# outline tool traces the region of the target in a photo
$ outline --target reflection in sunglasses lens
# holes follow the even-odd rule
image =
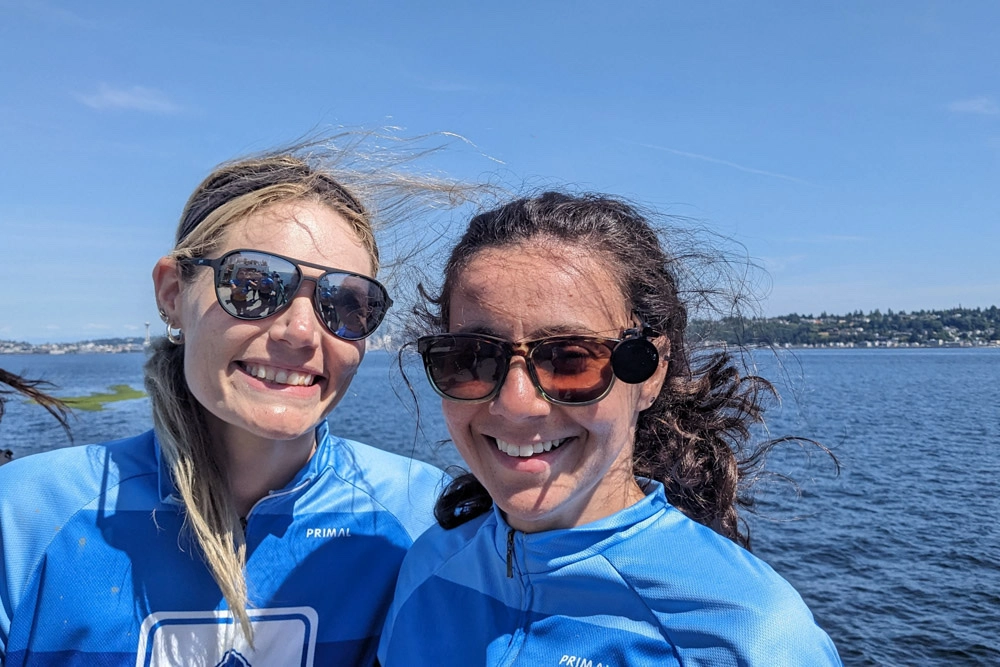
[[[550,400],[570,404],[591,402],[600,398],[609,390],[614,377],[610,360],[613,347],[610,341],[571,337],[562,337],[539,341],[529,346],[528,359],[536,387]],[[483,400],[495,394],[506,375],[514,351],[503,344],[474,336],[441,336],[423,352],[431,382],[441,394],[457,400]]]
[[[269,253],[250,251],[236,251],[225,255],[215,265],[216,291],[219,302],[228,313],[241,319],[252,320],[266,318],[282,310],[296,294],[303,277],[297,263]],[[362,276],[336,271],[327,271],[316,282],[315,305],[322,321],[334,335],[351,340],[362,339],[373,332],[381,322],[390,303],[381,284]]]
[[[596,399],[609,387],[613,377],[613,372],[610,361],[611,349],[605,344],[593,340],[568,338],[537,345],[534,351],[533,357],[540,382],[545,391],[557,400],[568,402],[586,402]]]
[[[492,393],[505,370],[508,359],[504,349],[500,346],[491,342],[474,339],[455,339],[452,344],[444,343],[429,352],[433,361],[434,382],[445,395],[462,400],[477,400],[487,397]]]
[[[357,275],[337,273],[332,273],[323,278],[327,288],[321,292],[321,301],[325,317],[328,321],[331,328],[337,335],[349,339],[359,339],[367,335],[380,324],[388,307],[388,302],[383,289],[378,283]]]
[[[236,252],[225,256],[217,274],[218,280],[216,287],[220,302],[226,311],[235,316],[245,319],[260,319],[272,315],[286,303],[288,294],[293,294],[298,285],[299,275],[297,268],[286,260],[266,253]]]

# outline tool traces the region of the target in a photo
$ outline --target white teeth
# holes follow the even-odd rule
[[[560,446],[565,440],[565,439],[540,442],[529,445],[517,445],[509,443],[496,438],[496,442],[498,450],[512,457],[529,457],[535,454],[549,451]]]
[[[293,385],[298,386],[308,386],[312,384],[315,376],[310,374],[292,371],[256,364],[245,364],[244,367],[248,374],[259,379],[265,380],[279,384]]]

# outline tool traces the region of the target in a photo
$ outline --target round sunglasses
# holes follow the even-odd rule
[[[457,333],[426,336],[418,339],[418,346],[429,381],[436,392],[446,399],[467,402],[489,401],[498,394],[508,372],[511,359],[515,356],[524,357],[530,379],[545,400],[558,405],[584,405],[600,401],[609,393],[615,378],[611,357],[622,339],[582,336],[557,336],[517,343],[486,335]]]
[[[361,340],[372,334],[383,320],[392,302],[384,286],[368,276],[256,250],[236,249],[216,259],[198,258],[183,258],[179,262],[213,268],[217,301],[227,313],[241,320],[260,320],[280,312],[289,305],[304,281],[314,282],[313,304],[321,322],[334,336],[346,340]],[[308,267],[324,271],[319,277],[305,277],[300,267]]]

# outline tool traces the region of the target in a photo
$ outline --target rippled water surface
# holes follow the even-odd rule
[[[811,350],[753,356],[759,371],[777,383],[783,404],[769,413],[768,427],[772,436],[791,434],[813,437],[834,451],[841,467],[839,477],[831,460],[814,448],[787,446],[773,453],[768,467],[795,479],[799,490],[775,480],[764,482],[758,496],[761,516],[750,519],[755,551],[795,585],[837,645],[846,665],[1000,665],[1000,349],[962,350]],[[447,436],[435,400],[415,365],[409,371],[420,397],[420,434],[415,431],[414,404],[389,353],[370,352],[347,396],[331,417],[334,432],[444,465],[458,460],[448,446],[435,444]],[[122,383],[142,388],[142,354],[117,355],[0,355],[0,367],[57,383],[60,395],[82,395]],[[66,435],[40,407],[13,400],[0,427],[0,447],[10,447],[19,456],[68,444]],[[76,445],[134,434],[150,427],[148,399],[111,403],[104,412],[78,413],[71,423]]]
[[[816,438],[833,449],[842,466],[840,477],[831,477],[825,457],[785,449],[771,459],[774,469],[789,472],[803,486],[801,498],[776,484],[762,498],[762,511],[780,521],[756,521],[756,550],[799,589],[849,665],[1000,665],[1000,392],[1000,349],[974,350],[811,350],[779,357],[786,374],[783,407],[769,418],[772,434],[799,433]],[[760,359],[762,370],[774,372],[778,365],[772,356]]]

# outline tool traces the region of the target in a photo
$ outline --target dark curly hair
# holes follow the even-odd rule
[[[449,256],[440,293],[434,297],[421,287],[426,304],[416,308],[424,327],[447,332],[451,294],[465,267],[483,250],[520,244],[541,237],[563,244],[590,249],[617,280],[627,306],[637,317],[669,339],[669,363],[665,382],[653,404],[639,415],[633,458],[634,475],[663,482],[668,500],[684,514],[748,548],[750,534],[742,523],[737,508],[753,506],[744,484],[760,466],[765,452],[775,441],[752,446],[751,427],[762,420],[765,403],[776,395],[772,385],[764,378],[743,374],[731,354],[725,350],[694,350],[686,337],[690,302],[711,297],[704,289],[681,293],[678,281],[690,271],[685,257],[668,254],[656,230],[635,206],[607,195],[548,192],[535,197],[518,199],[476,216]],[[449,529],[487,511],[493,503],[484,486],[469,472],[454,479],[439,499],[434,512],[439,523]]]

